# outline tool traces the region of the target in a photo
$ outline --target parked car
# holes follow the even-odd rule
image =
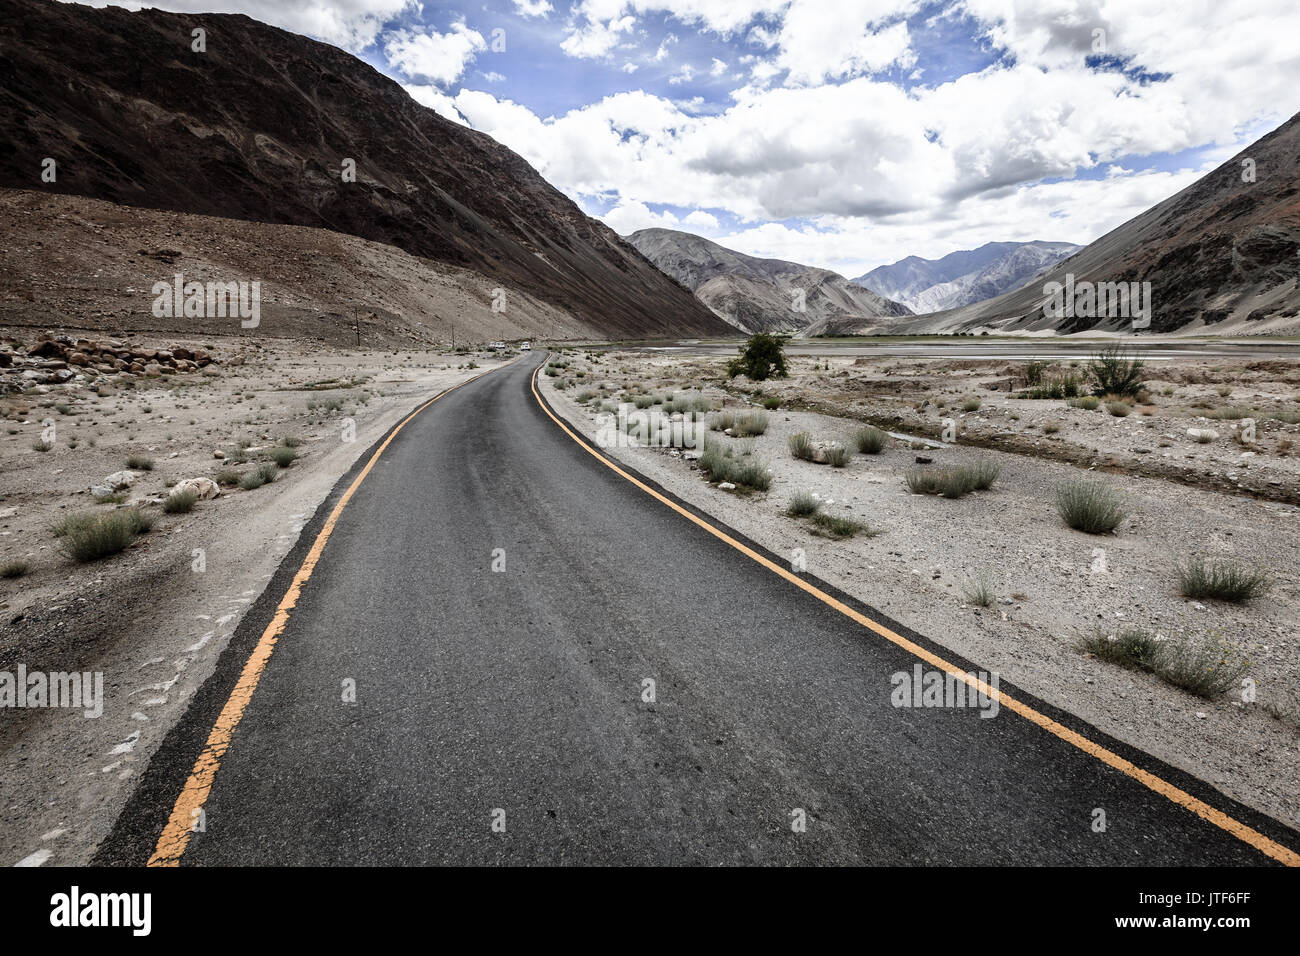
[[[531,350],[531,344],[527,341],[523,341],[520,346],[520,351],[527,351]]]

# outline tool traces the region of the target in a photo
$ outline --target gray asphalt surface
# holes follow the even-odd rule
[[[912,667],[916,659],[802,592],[654,500],[593,459],[542,412],[528,387],[537,354],[445,396],[406,426],[345,510],[244,715],[206,805],[206,831],[194,834],[183,864],[1266,864],[1260,852],[1006,710],[987,720],[975,710],[894,708],[889,675]],[[156,799],[129,806],[116,838],[150,849],[210,723],[200,707],[151,767]],[[356,680],[357,704],[342,703],[342,682]],[[657,703],[641,701],[645,678],[657,682]],[[807,832],[790,827],[795,808],[807,810]],[[1106,812],[1106,832],[1092,831],[1094,808]],[[505,571],[491,571],[494,549],[504,549]],[[492,829],[496,809],[504,810],[504,833]],[[1196,795],[1228,804],[1203,785]],[[1146,757],[1145,767],[1175,775]]]

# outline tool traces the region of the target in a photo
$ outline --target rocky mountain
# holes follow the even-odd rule
[[[1018,288],[1038,273],[1081,248],[1073,243],[1034,241],[1030,242],[990,242],[976,249],[956,251],[935,260],[911,256],[892,264],[879,267],[851,281],[902,303],[918,314],[953,308],[985,300]]]
[[[830,321],[852,321],[861,325],[884,326],[892,319],[912,313],[905,307],[828,270],[775,259],[755,258],[726,248],[698,235],[655,227],[631,233],[627,240],[665,273],[674,278],[725,321],[743,332],[796,332],[814,335]]]
[[[0,180],[10,187],[79,195],[132,206],[225,218],[232,232],[243,227],[233,220],[323,228],[396,247],[413,256],[477,272],[487,293],[495,287],[526,294],[569,314],[577,324],[616,337],[730,333],[731,329],[602,224],[590,218],[509,149],[414,102],[399,85],[344,51],[237,15],[184,15],[155,10],[98,9],[48,0],[0,0]],[[205,30],[205,49],[194,50],[193,30]]]
[[[1068,333],[1096,330],[1127,332],[1137,328],[1152,332],[1180,331],[1217,334],[1293,334],[1300,329],[1300,113],[1183,190],[1108,233],[1017,290],[991,300],[908,321],[908,331],[1052,331]],[[1131,315],[1135,291],[1147,316]],[[1130,307],[1115,295],[1117,284],[1125,284]],[[1075,307],[1063,311],[1065,289],[1072,290]],[[1099,291],[1105,291],[1105,309],[1098,305]]]

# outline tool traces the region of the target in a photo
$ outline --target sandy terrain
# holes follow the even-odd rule
[[[103,715],[93,720],[66,709],[0,710],[0,862],[82,863],[107,831],[153,751],[212,668],[230,636],[312,514],[357,457],[421,400],[499,364],[498,358],[420,351],[354,352],[269,339],[206,336],[201,340],[137,338],[137,344],[207,346],[218,361],[201,372],[152,377],[104,376],[97,393],[88,379],[0,397],[0,564],[26,562],[25,575],[0,581],[0,671],[101,671],[104,683]],[[85,565],[62,555],[51,525],[70,513],[111,511],[142,502],[159,517],[153,529],[121,554]],[[215,476],[222,467],[252,472],[286,435],[298,439],[299,458],[261,488],[223,487],[219,498],[199,501],[191,513],[167,515],[153,505],[176,480]],[[153,470],[139,470],[119,501],[97,502],[89,489],[125,467],[129,455],[152,459]],[[42,453],[32,447],[51,420],[56,428],[52,448]],[[30,346],[31,332],[15,330]],[[349,421],[355,440],[344,440]]]
[[[795,359],[789,379],[761,383],[763,396],[781,396],[789,404],[769,413],[768,431],[755,439],[713,438],[736,447],[749,447],[773,473],[771,490],[743,496],[708,484],[694,462],[663,448],[613,448],[612,454],[780,555],[805,550],[807,570],[1043,699],[1213,784],[1232,797],[1300,827],[1300,726],[1295,694],[1300,684],[1300,585],[1300,510],[1292,502],[1299,463],[1280,454],[1300,430],[1280,421],[1261,422],[1253,455],[1227,435],[1230,421],[1196,422],[1196,402],[1293,408],[1299,369],[1280,363],[1212,369],[1195,363],[1152,370],[1150,403],[1124,418],[1068,407],[1064,401],[1009,398],[1007,363]],[[578,405],[579,391],[605,384],[612,400],[625,392],[702,394],[727,409],[758,408],[748,379],[724,380],[723,359],[570,351],[568,369],[540,378],[546,398],[584,433],[595,435],[597,401]],[[1235,692],[1207,701],[1153,676],[1100,661],[1077,649],[1079,638],[1128,625],[1164,633],[1217,631],[1242,648],[1259,691],[1253,703]],[[896,440],[879,456],[855,455],[843,470],[795,459],[786,448],[789,435],[804,430],[817,439],[845,441],[866,420],[938,437],[947,416],[962,429],[951,447],[922,450]],[[1271,571],[1272,589],[1243,606],[1181,597],[1172,572],[1177,561],[1192,553],[1229,558]],[[1113,535],[1095,536],[1068,528],[1054,509],[1057,484],[1082,475],[1107,482],[1124,495],[1129,515]],[[994,487],[956,500],[911,494],[902,477],[920,454],[940,465],[991,458],[1002,467]],[[812,535],[808,525],[783,513],[798,490],[820,494],[827,512],[861,520],[882,533],[839,541]],[[973,580],[989,581],[997,597],[991,607],[976,606],[966,597]],[[1220,437],[1202,446],[1186,436],[1187,427],[1215,427]],[[963,414],[957,401],[971,395],[982,399],[980,410]],[[1231,395],[1219,396],[1217,383],[1229,383]],[[1043,433],[1048,420],[1060,431]]]

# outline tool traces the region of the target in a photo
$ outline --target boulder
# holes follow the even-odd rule
[[[172,495],[184,491],[191,490],[195,492],[200,500],[206,500],[217,497],[220,493],[219,486],[211,479],[204,477],[197,477],[178,482],[171,490]]]
[[[103,479],[102,484],[107,485],[114,490],[119,490],[130,488],[139,475],[137,472],[129,470],[123,470],[107,476]]]

